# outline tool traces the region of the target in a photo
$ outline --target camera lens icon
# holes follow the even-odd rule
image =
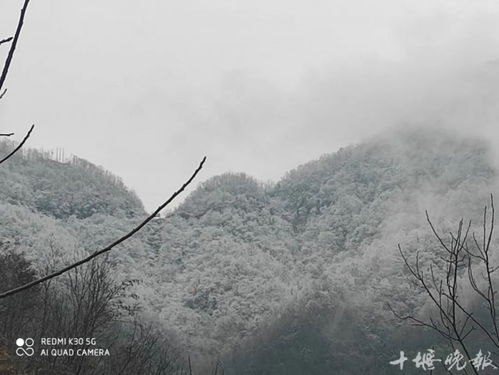
[[[34,355],[34,348],[33,350],[34,340],[31,338],[22,339],[24,338],[18,338],[16,341],[17,348],[16,349],[16,355],[19,356],[25,356],[23,355],[29,356],[29,357]]]

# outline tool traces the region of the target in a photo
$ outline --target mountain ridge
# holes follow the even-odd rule
[[[484,201],[497,186],[497,173],[492,164],[487,144],[480,140],[464,138],[453,134],[414,129],[387,133],[297,167],[274,184],[264,184],[244,173],[215,176],[202,183],[169,215],[155,223],[155,230],[146,230],[111,254],[117,279],[130,278],[141,281],[133,289],[145,313],[176,335],[185,349],[204,358],[224,358],[237,374],[262,373],[259,364],[277,361],[283,347],[264,350],[258,348],[286,341],[298,352],[287,361],[306,361],[301,353],[317,350],[312,345],[331,346],[316,353],[343,364],[347,370],[345,347],[339,346],[334,337],[362,332],[373,340],[372,348],[363,348],[372,354],[387,338],[395,343],[397,322],[384,304],[390,299],[402,311],[418,312],[422,296],[411,286],[396,247],[399,242],[412,251],[422,245],[427,263],[434,261],[434,245],[423,212],[428,208],[438,230],[451,231],[460,217],[480,218]],[[110,178],[89,166],[61,166],[44,161],[32,162],[19,158],[10,165],[11,173],[3,172],[0,199],[3,215],[0,230],[0,238],[15,238],[38,270],[42,268],[47,248],[54,247],[61,251],[90,252],[124,233],[145,214],[138,198]],[[68,183],[79,179],[61,179],[65,183],[37,185],[26,176],[32,168],[42,168],[35,175],[57,178],[80,169],[101,195],[83,194],[74,206],[61,210],[60,205],[39,202],[63,202],[71,191],[80,192],[77,184]],[[302,344],[286,336],[293,331],[297,337],[308,337]],[[303,333],[304,325],[317,334],[315,340]],[[378,327],[369,322],[376,315]],[[15,184],[8,188],[9,177]],[[284,373],[295,374],[290,367]],[[41,195],[29,198],[36,191]]]

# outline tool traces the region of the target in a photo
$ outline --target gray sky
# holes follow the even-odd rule
[[[496,142],[499,110],[499,3],[495,0],[331,0],[327,1],[265,0],[141,0],[84,0],[32,0],[24,30],[7,84],[9,91],[0,106],[0,130],[16,131],[19,139],[33,121],[38,125],[29,145],[49,149],[60,147],[116,173],[138,193],[148,209],[154,208],[182,183],[204,155],[208,156],[207,165],[199,181],[226,171],[243,171],[262,180],[275,180],[297,165],[379,132],[385,127],[404,126],[409,123],[448,127],[459,131],[478,133]],[[0,36],[8,36],[14,30],[22,0],[0,0]]]

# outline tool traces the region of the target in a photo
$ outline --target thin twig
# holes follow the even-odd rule
[[[0,165],[11,157],[18,151],[19,151],[30,136],[32,131],[33,130],[35,125],[33,124],[24,138],[15,149],[2,159],[0,161]]]
[[[14,37],[8,37],[10,38],[6,38],[2,40],[0,40],[0,45],[2,45],[2,44],[10,42],[13,38]]]
[[[443,248],[449,253],[451,253],[451,251],[443,241],[442,239],[434,227],[431,221],[429,216],[428,211],[425,211],[427,221],[429,224],[432,231],[435,236],[439,241]]]

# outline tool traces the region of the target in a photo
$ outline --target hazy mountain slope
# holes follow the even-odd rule
[[[428,210],[436,227],[444,233],[454,230],[460,217],[473,219],[480,224],[483,206],[488,202],[488,195],[497,188],[496,174],[490,162],[489,152],[483,142],[468,140],[442,133],[413,131],[388,134],[309,163],[291,172],[275,187],[294,221],[299,249],[296,263],[303,272],[301,279],[311,279],[310,293],[288,307],[287,312],[266,325],[231,357],[231,373],[244,374],[301,374],[300,365],[309,362],[309,373],[320,374],[326,373],[349,374],[356,372],[371,374],[389,373],[388,362],[404,346],[406,350],[438,343],[438,338],[427,334],[428,342],[415,331],[406,332],[387,308],[387,302],[402,314],[409,312],[417,314],[426,308],[424,297],[410,280],[396,247],[399,242],[410,257],[418,249],[423,266],[441,264],[434,250],[439,246],[430,233],[424,211]],[[319,335],[313,342],[304,338],[311,329]],[[331,364],[328,371],[322,365],[326,361]],[[324,359],[324,344],[328,355]],[[285,356],[282,351],[295,354]]]
[[[356,359],[384,366],[388,356],[398,349],[400,330],[386,306],[387,301],[401,312],[419,312],[424,300],[408,279],[396,247],[399,242],[409,254],[420,248],[425,264],[435,263],[435,244],[426,224],[424,212],[427,208],[437,228],[443,232],[454,229],[459,218],[479,218],[490,193],[496,190],[496,174],[486,145],[482,142],[428,129],[414,129],[387,133],[305,164],[288,173],[275,185],[264,185],[244,174],[230,174],[214,177],[203,183],[167,218],[159,219],[133,240],[113,252],[112,259],[117,278],[131,278],[141,281],[134,286],[138,301],[150,318],[160,320],[166,329],[175,333],[191,352],[226,359],[228,373],[262,374],[272,368],[271,374],[292,374],[290,368],[300,369],[299,363],[330,363],[336,370],[347,369],[348,351],[361,350],[366,354]],[[125,232],[145,214],[140,201],[115,178],[86,162],[63,164],[37,157],[30,159],[18,157],[0,171],[1,239],[16,240],[40,268],[48,248],[61,252],[61,262],[104,245]],[[312,373],[326,373],[330,366],[320,365]],[[279,367],[272,367],[280,361],[291,361]],[[385,357],[376,358],[376,352],[383,352]],[[355,343],[361,335],[363,344]]]
[[[116,216],[124,216],[129,217],[144,214],[144,209],[142,204],[135,194],[127,189],[118,177],[82,159],[74,158],[69,162],[62,163],[53,160],[42,153],[32,149],[28,149],[16,155],[0,168],[0,200],[27,207],[34,211],[59,218],[74,216],[81,219],[100,213]],[[13,147],[10,142],[1,142],[0,147],[0,152],[4,154]]]
[[[146,214],[142,204],[136,195],[125,187],[119,178],[104,170],[82,159],[74,158],[69,162],[62,163],[53,160],[45,154],[31,149],[26,149],[21,153],[17,154],[1,166],[0,171],[0,241],[14,243],[40,273],[45,273],[67,264],[107,245],[130,230]],[[117,280],[136,277],[136,272],[143,272],[141,263],[147,263],[148,255],[152,252],[147,242],[148,233],[144,232],[116,249],[111,260],[118,272],[114,275]],[[6,154],[15,146],[9,142],[0,142],[0,154]]]
[[[322,306],[358,305],[358,319],[373,316],[386,320],[389,326],[392,317],[384,305],[388,298],[394,297],[402,310],[418,309],[416,291],[410,286],[396,247],[398,242],[407,244],[409,251],[419,245],[428,249],[428,262],[433,261],[431,237],[425,221],[424,210],[428,208],[435,217],[435,223],[444,230],[453,229],[458,217],[478,215],[495,185],[495,173],[489,161],[487,147],[480,141],[463,139],[448,134],[414,130],[407,132],[389,133],[306,164],[289,173],[273,186],[265,186],[242,174],[228,174],[212,178],[203,184],[166,220],[162,231],[161,248],[148,277],[154,292],[150,303],[168,326],[177,331],[194,349],[220,352],[229,348],[243,337],[251,336],[264,322],[271,321],[287,306],[301,306],[312,303]]]

